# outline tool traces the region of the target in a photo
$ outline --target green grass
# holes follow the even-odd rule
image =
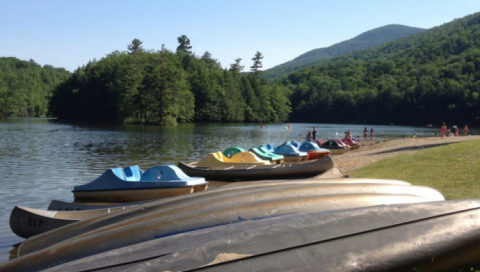
[[[476,140],[466,142],[456,143],[444,146],[426,149],[412,154],[404,155],[400,155],[367,166],[349,173],[349,177],[362,178],[394,179],[406,181],[414,185],[421,185],[430,187],[435,189],[442,193],[447,200],[456,199],[461,199],[480,198],[480,140]]]

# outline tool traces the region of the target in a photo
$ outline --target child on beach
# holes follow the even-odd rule
[[[445,122],[442,122],[441,129],[441,138],[442,140],[445,136],[445,132],[446,134],[447,128]]]

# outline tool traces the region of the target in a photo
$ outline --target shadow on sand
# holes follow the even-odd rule
[[[376,155],[385,154],[395,152],[410,151],[419,150],[423,149],[432,148],[436,147],[449,145],[454,143],[456,142],[444,142],[446,143],[431,144],[425,145],[421,144],[414,146],[404,147],[395,149],[387,150],[381,152],[373,153]]]

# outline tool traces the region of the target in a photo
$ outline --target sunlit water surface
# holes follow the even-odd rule
[[[46,209],[52,199],[59,199],[73,201],[72,190],[75,185],[88,183],[96,178],[109,168],[137,165],[145,170],[156,165],[167,164],[176,164],[180,161],[193,161],[201,159],[211,152],[222,151],[231,146],[238,146],[246,149],[266,143],[277,145],[289,140],[302,141],[314,125],[317,129],[317,138],[325,139],[332,138],[343,138],[344,130],[351,130],[354,136],[359,135],[363,137],[364,125],[306,124],[291,124],[292,130],[285,130],[286,124],[267,124],[265,129],[261,129],[261,124],[184,124],[174,127],[136,126],[95,126],[62,124],[52,119],[16,118],[0,119],[0,230],[0,262],[8,261],[14,245],[24,240],[11,232],[9,225],[9,216],[15,205],[41,209]],[[433,135],[434,128],[391,126],[366,126],[375,128],[375,139],[388,139],[405,137],[415,130],[421,135],[427,134]],[[211,182],[210,187],[221,186],[219,182]]]

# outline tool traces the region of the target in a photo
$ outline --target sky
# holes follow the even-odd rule
[[[167,50],[175,51],[178,45],[177,38],[184,34],[190,39],[193,52],[200,57],[207,51],[224,67],[229,67],[238,58],[242,59],[241,64],[247,70],[253,63],[252,59],[258,50],[264,57],[262,61],[265,70],[293,59],[311,50],[326,47],[352,38],[364,32],[390,24],[397,24],[428,29],[480,11],[480,0],[349,0],[188,0],[10,0],[0,0],[0,57],[15,57],[22,60],[32,59],[41,65],[51,65],[73,71],[94,59],[98,60],[115,51],[125,51],[133,39],[139,39],[146,50],[160,50],[163,44]]]

